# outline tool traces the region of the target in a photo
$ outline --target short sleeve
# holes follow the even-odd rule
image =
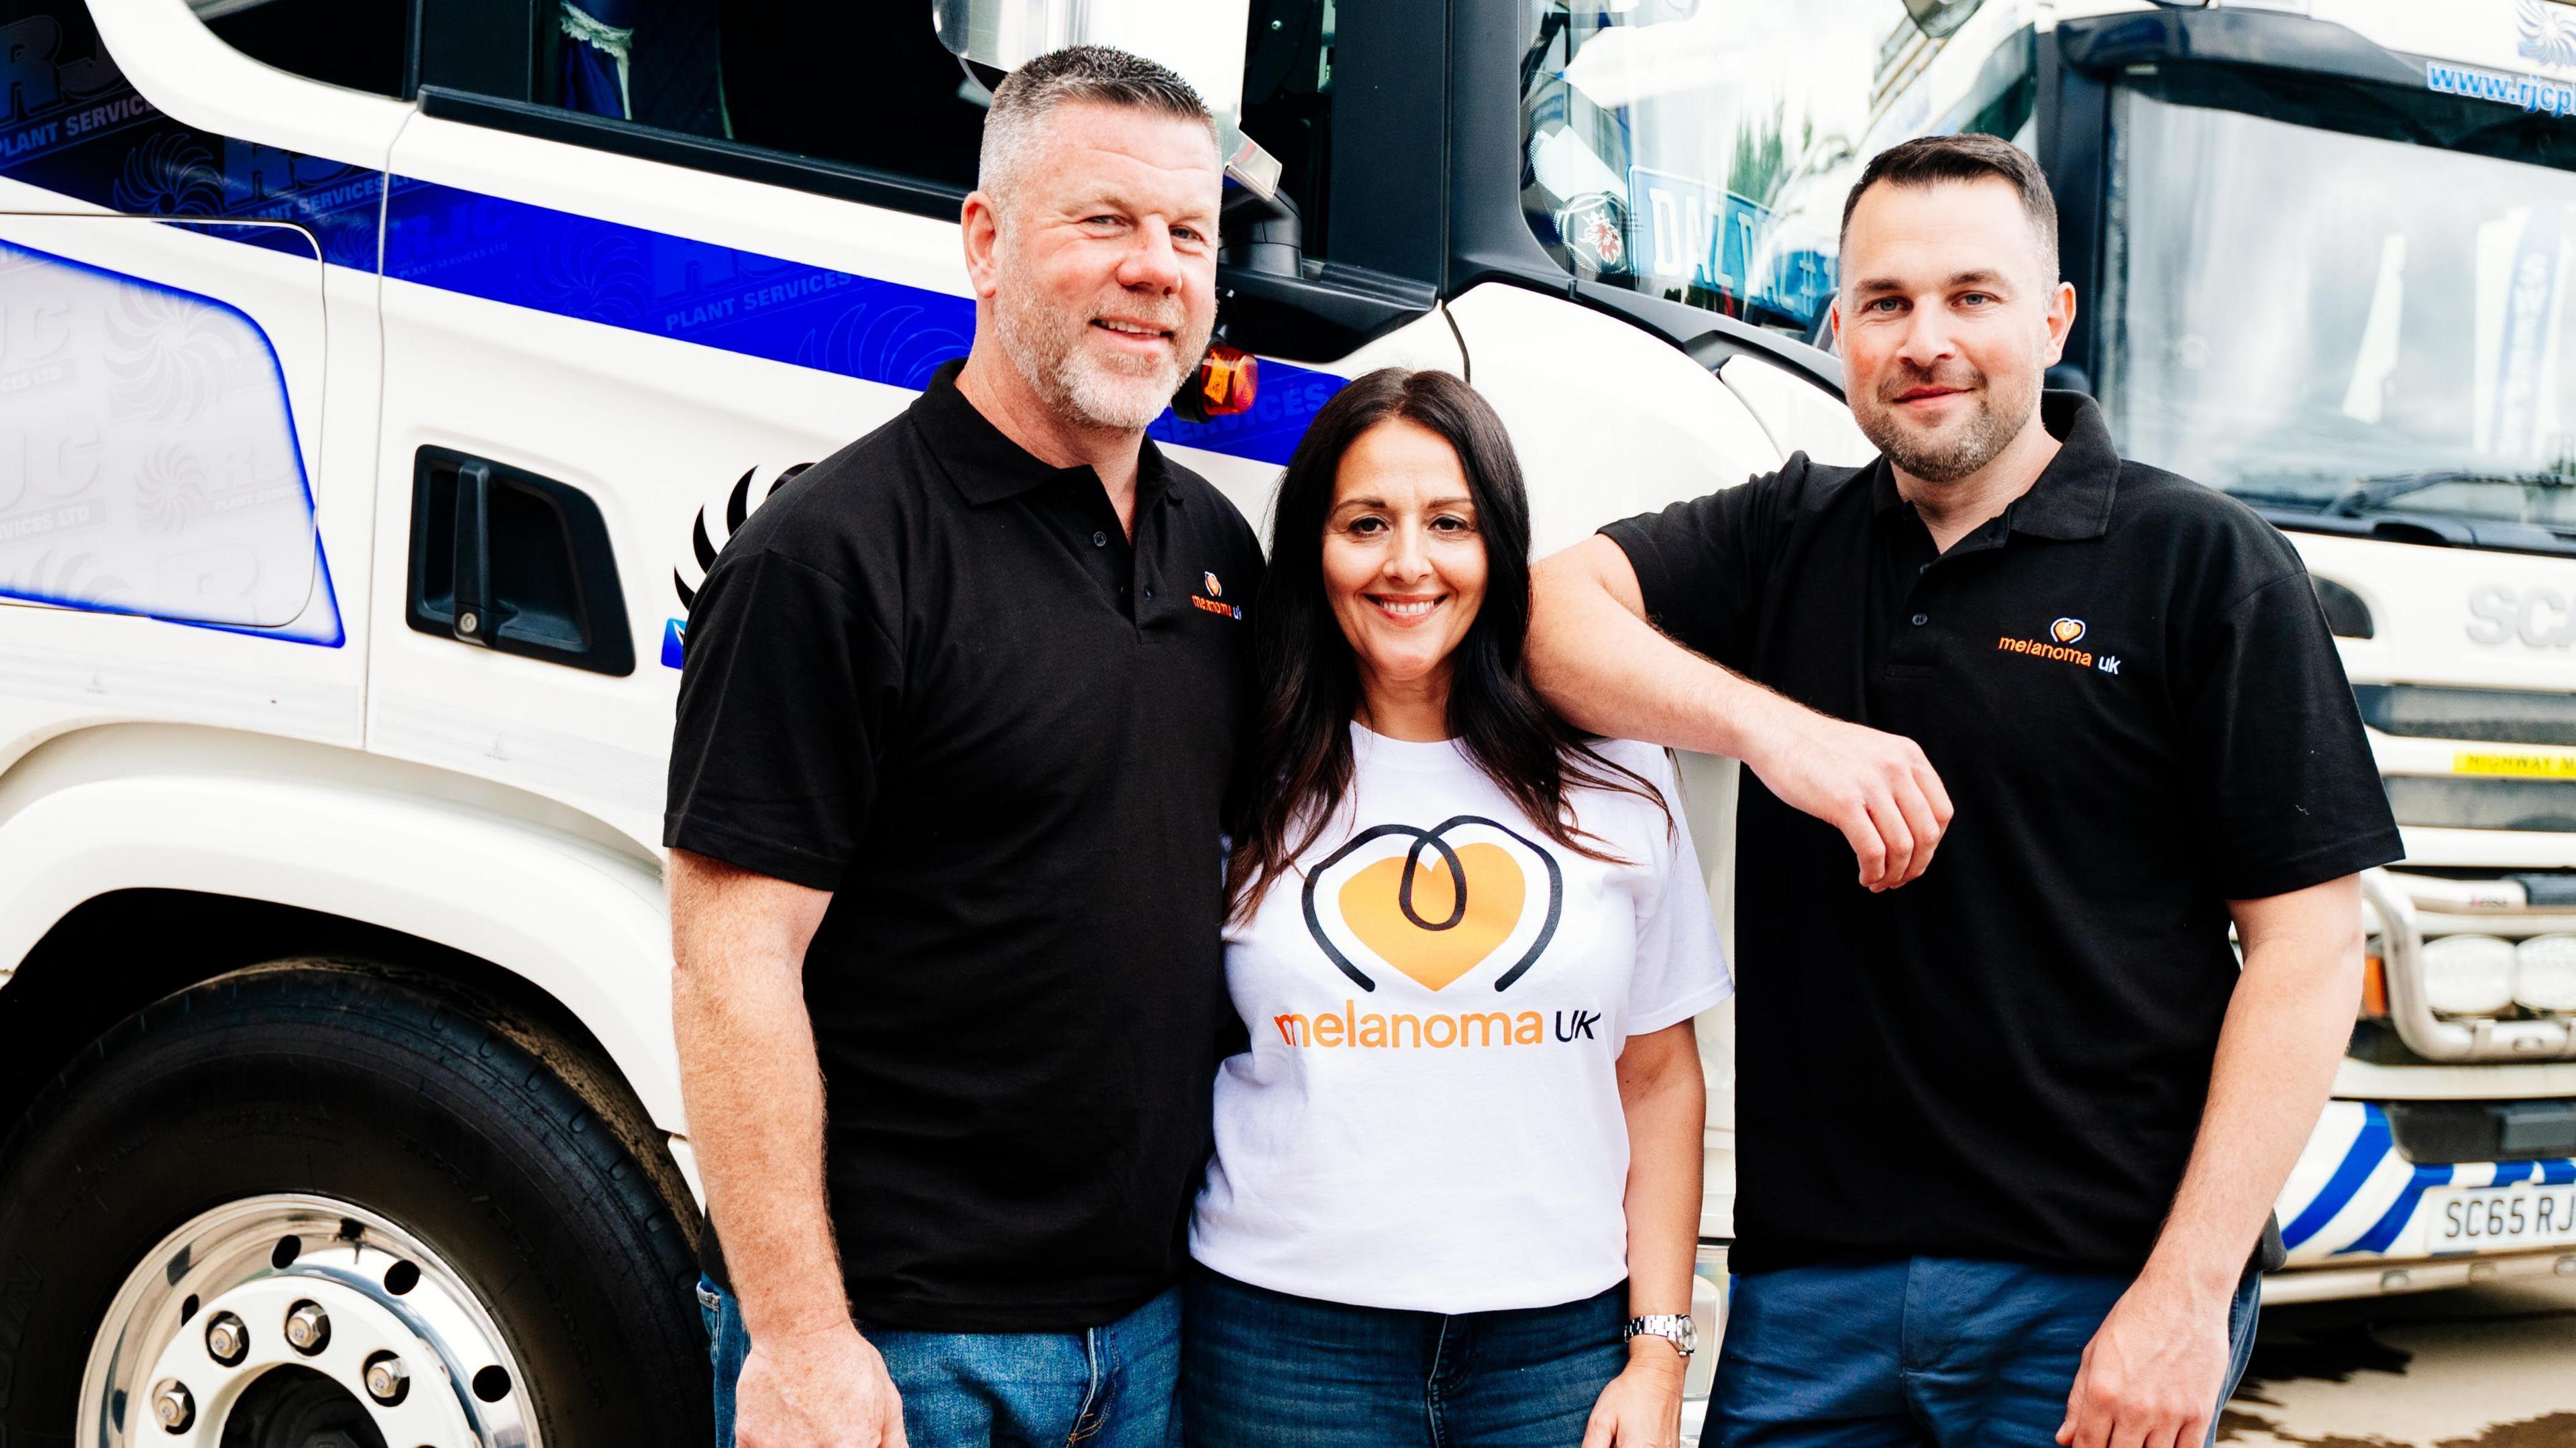
[[[1601,531],[1623,550],[1636,574],[1649,620],[1668,636],[1693,651],[1741,669],[1753,641],[1767,563],[1777,553],[1773,528],[1790,475],[1785,471],[1606,525]],[[1792,468],[1803,473],[1805,458],[1793,457]]]
[[[865,816],[875,794],[877,746],[899,685],[900,653],[885,627],[850,589],[809,565],[775,552],[721,556],[697,597],[688,629],[670,765],[664,843],[809,888],[835,889],[855,854]]]
[[[1651,909],[1640,919],[1626,1013],[1626,1033],[1630,1036],[1649,1034],[1694,1016],[1733,995],[1734,985],[1718,935],[1703,869],[1682,814],[1679,786],[1669,755],[1656,749],[1651,767],[1639,770],[1659,790],[1674,813],[1669,848],[1651,851],[1663,860],[1663,874]],[[1663,828],[1662,813],[1651,809],[1638,811],[1654,830]]]
[[[2216,886],[2224,899],[2252,899],[2292,892],[2400,858],[2404,850],[2340,659],[2304,569],[2254,588],[2222,613],[2208,639],[2195,690],[2184,702],[2187,765]]]

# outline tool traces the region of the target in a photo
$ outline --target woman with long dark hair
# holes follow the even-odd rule
[[[1552,714],[1531,687],[1522,654],[1530,608],[1528,503],[1507,434],[1491,407],[1454,375],[1387,369],[1356,379],[1323,409],[1288,464],[1275,507],[1270,569],[1252,612],[1262,696],[1229,863],[1228,983],[1251,1045],[1222,1064],[1215,1095],[1216,1153],[1190,1229],[1195,1268],[1185,1308],[1184,1410],[1192,1448],[1387,1448],[1398,1445],[1658,1448],[1676,1443],[1701,1187],[1703,1089],[1690,1018],[1732,990],[1664,754],[1626,741],[1587,741]]]

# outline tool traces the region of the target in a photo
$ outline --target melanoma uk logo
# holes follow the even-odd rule
[[[1557,930],[1563,905],[1562,871],[1552,855],[1525,837],[1492,819],[1462,814],[1428,830],[1388,823],[1361,832],[1308,873],[1303,892],[1304,917],[1310,933],[1337,968],[1363,990],[1374,992],[1384,971],[1400,974],[1435,993],[1489,966],[1492,990],[1506,991],[1537,963]]]

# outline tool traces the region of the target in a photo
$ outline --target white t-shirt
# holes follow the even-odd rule
[[[1214,1090],[1215,1155],[1191,1225],[1192,1255],[1217,1272],[1273,1290],[1353,1305],[1452,1313],[1555,1305],[1599,1294],[1626,1277],[1624,1194],[1630,1152],[1614,1066],[1628,1038],[1677,1024],[1733,991],[1667,755],[1647,745],[1609,740],[1597,752],[1652,782],[1673,806],[1675,827],[1653,803],[1628,793],[1586,789],[1569,795],[1576,822],[1627,863],[1598,862],[1548,841],[1453,744],[1394,741],[1354,726],[1354,786],[1331,827],[1227,941],[1227,983],[1253,1048],[1222,1063]]]

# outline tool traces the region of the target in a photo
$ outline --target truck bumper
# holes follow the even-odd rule
[[[2266,1302],[2300,1301],[2430,1289],[2513,1275],[2576,1275],[2576,1237],[2510,1238],[2467,1246],[2438,1236],[2440,1207],[2449,1189],[2499,1186],[2565,1187],[2576,1183],[2576,1159],[2441,1163],[2412,1163],[2400,1153],[2384,1109],[2370,1101],[2330,1101],[2276,1204],[2289,1264],[2266,1282]]]

